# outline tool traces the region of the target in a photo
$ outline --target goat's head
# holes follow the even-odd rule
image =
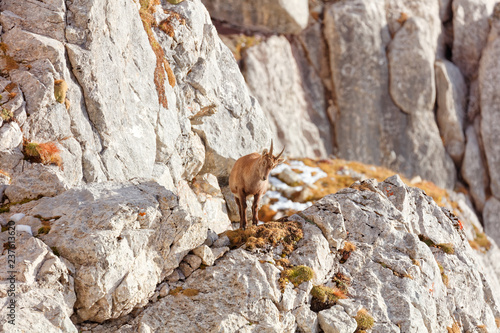
[[[260,172],[260,177],[262,181],[266,181],[268,177],[271,170],[276,166],[284,161],[284,159],[280,158],[283,153],[285,149],[285,146],[283,149],[277,156],[273,156],[273,141],[271,141],[271,143],[270,150],[264,149],[263,153],[261,155],[259,168]]]

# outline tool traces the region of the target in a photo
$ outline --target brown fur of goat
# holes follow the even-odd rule
[[[240,218],[240,227],[245,230],[247,226],[247,218],[246,214],[247,202],[246,203],[247,196],[254,195],[254,201],[252,207],[252,222],[256,225],[258,221],[258,208],[261,198],[267,190],[268,186],[268,179],[270,171],[277,165],[285,160],[280,158],[285,148],[281,152],[278,156],[273,156],[273,143],[271,140],[271,146],[269,152],[265,148],[262,154],[256,152],[239,158],[235,163],[232,169],[229,180],[230,191],[234,194],[236,203],[238,205]]]

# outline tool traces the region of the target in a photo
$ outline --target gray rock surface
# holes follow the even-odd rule
[[[267,33],[271,32],[281,34],[293,34],[298,33],[307,26],[309,14],[308,0],[289,0],[285,1],[273,0],[268,1],[264,0],[258,0],[247,2],[235,0],[231,1],[215,0],[203,0],[203,2],[214,19],[225,21],[233,25],[248,29],[261,31]]]
[[[47,197],[53,197],[67,190],[69,187],[64,178],[63,173],[57,166],[47,166],[36,163],[32,164],[26,163],[23,172],[12,180],[11,184],[5,189],[5,195],[9,198],[10,202],[19,202],[25,199],[35,199],[42,196]]]
[[[356,321],[345,312],[343,306],[337,305],[329,309],[318,312],[318,320],[321,327],[325,333],[351,333],[355,332],[357,325]]]
[[[61,331],[74,333],[79,332],[70,318],[73,313],[73,306],[76,300],[73,276],[73,268],[71,264],[55,255],[51,249],[40,240],[22,232],[16,234],[16,247],[14,251],[16,259],[15,270],[15,298],[9,297],[10,284],[8,280],[11,276],[7,254],[0,256],[0,275],[2,282],[0,286],[0,302],[2,306],[0,312],[0,328],[5,332],[39,332],[56,333]],[[7,307],[11,299],[15,299],[15,326],[9,323],[7,315],[10,311]],[[0,241],[6,244],[9,236],[7,232],[1,232]]]
[[[500,97],[500,93],[498,89],[500,70],[498,59],[500,55],[500,6],[497,4],[495,8],[496,15],[493,15],[491,22],[491,31],[488,39],[488,43],[482,55],[479,72],[479,82],[481,113],[481,135],[489,171],[491,191],[496,198],[500,198],[500,146],[497,141],[500,136],[500,106],[497,101]]]
[[[460,165],[465,149],[465,142],[464,125],[466,113],[467,99],[467,86],[463,76],[458,68],[452,63],[446,60],[438,60],[435,65],[436,75],[437,101],[437,121],[444,144],[447,151],[457,165]]]
[[[487,252],[472,250],[467,239],[475,229],[482,231],[478,221],[460,198],[460,218],[463,224],[461,229],[458,218],[439,206],[419,189],[406,187],[397,175],[379,184],[371,180],[362,182],[359,190],[351,188],[326,197],[310,208],[310,213],[316,209],[324,220],[342,215],[347,233],[340,238],[357,246],[342,265],[339,261],[341,254],[328,246],[327,237],[332,237],[331,231],[322,231],[313,223],[299,214],[288,218],[301,223],[305,235],[289,257],[292,264],[313,267],[315,278],[294,288],[289,282],[282,291],[277,285],[281,269],[274,265],[272,252],[232,250],[210,267],[194,271],[178,289],[176,295],[169,295],[146,307],[144,311],[124,325],[111,322],[96,328],[96,332],[135,332],[146,326],[153,332],[175,332],[179,331],[218,330],[225,332],[293,332],[298,328],[312,333],[318,331],[318,319],[323,330],[353,332],[356,328],[354,317],[362,306],[373,316],[375,324],[371,332],[417,332],[424,327],[429,331],[438,332],[458,321],[464,330],[473,330],[479,324],[492,331],[496,330],[495,318],[499,316],[498,310],[500,285],[496,272],[500,269],[500,265],[493,263],[500,254],[495,242]],[[332,277],[339,272],[351,281],[348,287],[349,299],[341,301],[333,308],[320,312],[318,317],[310,309],[309,293],[313,285],[332,285]],[[322,208],[339,205],[340,212],[330,212]],[[429,246],[418,237],[427,238],[438,245]],[[454,250],[446,254],[442,248],[446,244]],[[493,271],[486,271],[484,267],[495,267]]]
[[[499,228],[500,222],[500,201],[494,197],[490,197],[486,202],[483,212],[483,220],[485,232],[498,244],[500,243],[500,232]]]
[[[496,2],[495,0],[455,0],[452,2],[453,14],[453,28],[454,36],[453,41],[452,60],[460,69],[464,76],[471,80],[477,77],[478,68],[483,49],[486,45],[488,37],[489,28],[488,18],[493,11],[493,7]]]
[[[424,48],[436,45],[439,28],[432,29],[417,16],[409,19],[397,33],[391,42],[387,24],[395,22],[394,14],[397,10],[391,9],[391,22],[386,20],[386,10],[383,3],[360,0],[353,2],[339,2],[328,5],[325,10],[325,37],[329,44],[331,69],[337,105],[339,114],[333,119],[339,157],[350,160],[358,160],[372,164],[384,165],[411,177],[418,175],[446,188],[453,188],[456,172],[451,159],[444,149],[434,117],[433,109],[435,93],[430,87],[434,87],[434,55],[431,50]],[[413,87],[408,86],[409,82],[418,86],[422,98],[412,99]],[[418,52],[417,60],[409,60],[409,53]],[[434,13],[426,14],[431,17],[437,17],[437,6]],[[403,108],[404,113],[395,105],[392,98]],[[391,96],[388,90],[389,84],[389,77],[391,77]],[[390,42],[389,58],[385,50]],[[418,8],[419,1],[411,6]],[[418,62],[420,67],[416,68],[413,64]],[[373,31],[381,32],[374,35]]]
[[[291,45],[285,37],[272,36],[268,39],[248,49],[244,59],[244,76],[251,92],[258,100],[270,122],[271,129],[274,137],[279,140],[274,144],[279,153],[282,146],[287,146],[287,154],[296,157],[306,156],[317,157],[326,157],[326,149],[322,142],[318,128],[314,125],[307,111],[308,106],[305,97],[305,92],[301,84],[301,77],[299,69],[292,53]]]
[[[436,89],[434,73],[434,61],[435,57],[431,32],[428,24],[425,20],[418,17],[411,17],[405,21],[403,25],[396,33],[394,38],[389,45],[388,58],[390,70],[390,85],[389,83],[391,97],[399,108],[408,114],[412,114],[433,109],[436,95]]]
[[[475,127],[471,125],[466,129],[466,136],[467,142],[465,148],[465,152],[463,160],[461,172],[464,179],[469,184],[470,192],[476,208],[481,212],[486,201],[486,192],[489,181],[488,180],[488,175],[481,151],[481,147],[476,132]]]
[[[180,191],[179,198],[159,185],[152,183],[123,184],[107,182],[69,190],[54,198],[46,198],[39,200],[29,213],[31,216],[38,215],[46,219],[55,219],[48,234],[41,236],[42,240],[50,246],[56,247],[60,255],[75,265],[75,290],[78,296],[75,309],[80,321],[90,320],[100,322],[127,314],[136,306],[145,305],[159,283],[176,268],[187,253],[204,242],[207,232],[206,221],[194,195]]]

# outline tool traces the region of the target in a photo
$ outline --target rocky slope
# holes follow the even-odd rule
[[[292,155],[324,157],[331,154],[395,168],[409,177],[418,175],[452,189],[458,172],[470,186],[470,197],[483,216],[486,229],[496,231],[500,202],[495,183],[498,162],[495,60],[499,11],[488,1],[351,1],[321,2],[309,1],[236,2],[204,1],[199,0],[171,1],[45,1],[5,0],[0,3],[0,220],[4,250],[0,258],[0,327],[7,332],[57,332],[256,331],[355,331],[364,307],[374,321],[373,332],[441,332],[447,327],[468,331],[495,330],[500,321],[499,248],[485,234],[467,196],[454,194],[453,216],[418,189],[408,187],[396,176],[378,184],[367,180],[319,201],[312,185],[321,178],[329,190],[333,175],[309,170],[310,192],[291,194],[302,213],[244,232],[236,231],[234,201],[227,187],[227,176],[236,158],[268,146],[272,138]],[[8,224],[17,226],[15,246],[17,321],[14,331],[7,321],[9,295]],[[247,31],[244,47],[231,34],[222,36],[233,52],[221,41],[209,15],[222,21],[219,31],[239,29]],[[337,170],[345,177],[355,175],[348,167]],[[267,200],[280,202],[284,190]],[[472,22],[466,12],[473,12],[479,19]],[[282,177],[293,177],[291,169]],[[433,114],[437,100],[437,121]],[[333,295],[325,287],[335,287]]]
[[[219,32],[238,58],[249,88],[262,105],[271,123],[271,129],[293,156],[324,157],[332,153],[339,158],[386,166],[410,178],[418,176],[450,189],[463,182],[467,184],[476,209],[481,213],[488,201],[488,209],[481,217],[488,231],[494,234],[498,221],[491,212],[498,214],[498,195],[495,191],[499,160],[495,130],[499,117],[491,101],[495,100],[499,66],[496,57],[498,8],[494,11],[495,1],[458,0],[448,1],[426,0],[329,1],[313,0],[294,1],[295,9],[309,3],[309,24],[299,31],[285,28],[301,20],[302,14],[283,7],[287,21],[278,27],[268,23],[266,14],[274,13],[274,4],[266,6],[254,1],[241,8],[240,1],[203,0],[211,14],[221,27]],[[226,15],[232,10],[243,17]],[[287,35],[278,37],[269,33]]]

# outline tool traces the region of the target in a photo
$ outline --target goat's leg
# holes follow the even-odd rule
[[[258,194],[254,195],[254,201],[252,207],[252,218],[253,224],[257,225],[258,223],[258,210],[260,202],[262,195],[261,193],[256,193]]]
[[[247,227],[247,216],[246,212],[247,206],[246,195],[242,194],[240,196],[241,209],[240,222],[240,228],[242,229],[246,229]]]
[[[243,219],[244,216],[242,208],[242,203],[240,199],[236,194],[235,196],[235,200],[237,205],[238,205],[240,221],[240,228],[244,228],[245,225],[246,227],[246,220],[244,224]]]

